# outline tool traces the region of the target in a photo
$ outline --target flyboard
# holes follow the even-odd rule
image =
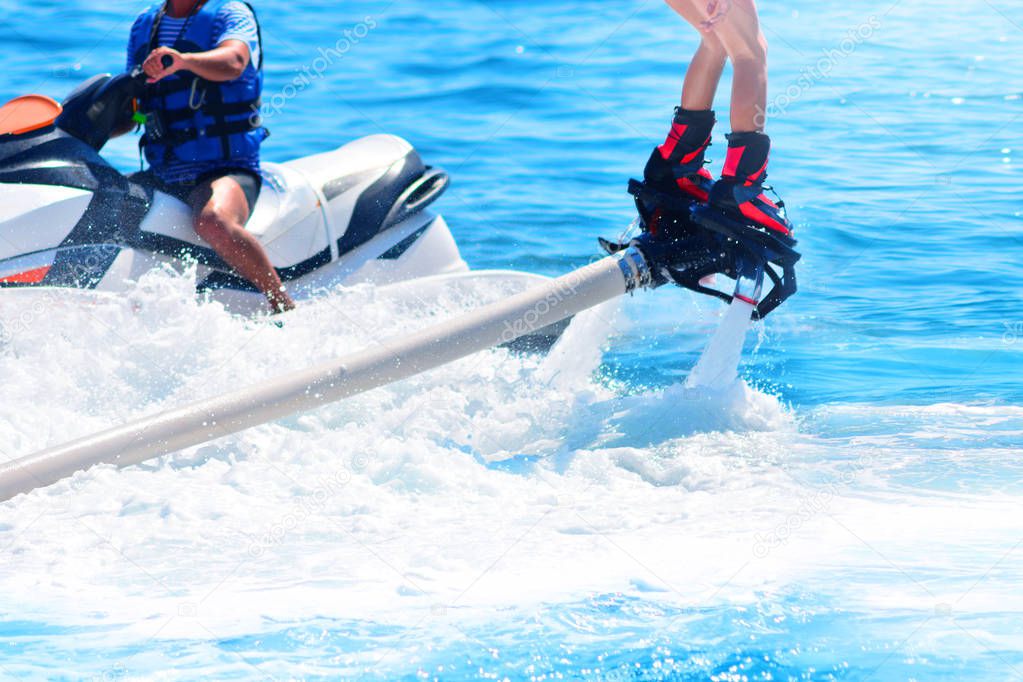
[[[0,468],[0,502],[51,484],[100,463],[126,467],[404,379],[486,349],[506,344],[627,293],[673,283],[709,294],[707,276],[720,273],[737,281],[734,293],[714,292],[731,303],[720,333],[729,336],[732,346],[719,352],[736,354],[733,328],[740,329],[738,349],[751,318],[763,317],[794,291],[795,241],[749,226],[737,226],[694,214],[690,205],[674,221],[655,233],[648,229],[628,244],[604,245],[611,255],[565,275],[443,323],[318,366],[149,417],[8,462]],[[714,369],[729,364],[718,357],[709,363],[700,382],[712,380]],[[761,301],[766,275],[774,284]]]

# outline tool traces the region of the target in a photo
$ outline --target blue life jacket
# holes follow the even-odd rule
[[[226,160],[255,156],[269,132],[261,126],[260,111],[263,80],[262,61],[261,33],[259,64],[251,62],[239,78],[226,82],[211,82],[184,69],[148,87],[146,96],[139,102],[141,112],[147,115],[146,131],[140,142],[151,166],[161,166],[173,158],[187,162]],[[172,48],[183,53],[205,52],[214,49],[213,38],[214,22],[221,7],[232,0],[210,0],[189,17]],[[157,45],[159,25],[166,11],[166,5],[162,3],[147,10],[133,28],[133,41],[140,46],[133,60],[140,65]]]

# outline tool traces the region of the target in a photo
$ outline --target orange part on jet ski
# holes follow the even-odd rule
[[[41,95],[28,95],[15,98],[0,108],[0,135],[19,135],[51,126],[62,111],[62,106],[51,98]]]

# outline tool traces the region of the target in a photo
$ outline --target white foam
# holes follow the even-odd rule
[[[729,306],[712,338],[686,381],[687,386],[694,388],[703,387],[724,388],[735,382],[738,377],[738,367],[754,307],[745,301],[735,298]]]
[[[752,598],[756,591],[825,580],[837,563],[869,571],[886,564],[860,540],[914,569],[931,560],[934,523],[941,524],[941,546],[962,548],[991,563],[1006,550],[996,533],[977,535],[976,527],[1003,529],[1012,520],[1006,496],[932,495],[920,512],[921,495],[888,472],[891,462],[905,468],[940,449],[918,449],[912,433],[936,412],[991,419],[1020,418],[996,406],[922,408],[924,421],[907,408],[897,439],[867,442],[842,430],[881,414],[814,413],[805,417],[832,435],[804,435],[779,401],[736,381],[723,388],[677,387],[619,396],[594,373],[608,313],[599,316],[581,316],[548,359],[495,349],[411,380],[127,470],[102,467],[0,506],[0,591],[19,598],[1,609],[0,617],[68,624],[84,622],[110,624],[109,641],[252,633],[267,623],[339,618],[405,624],[475,617],[481,610],[571,600],[597,592],[656,593],[661,600],[692,606]],[[433,301],[378,289],[341,289],[291,314],[284,327],[233,317],[218,306],[194,303],[187,280],[163,271],[147,277],[129,298],[59,308],[17,326],[0,298],[0,317],[11,334],[0,350],[6,397],[0,408],[0,447],[9,458],[154,410],[163,409],[357,349],[508,293],[496,282],[443,292]],[[989,447],[988,457],[1006,456],[1007,447]],[[922,598],[908,593],[896,606]]]

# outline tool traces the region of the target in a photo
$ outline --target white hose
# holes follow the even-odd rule
[[[396,339],[319,366],[156,415],[14,460],[0,467],[0,502],[45,486],[98,464],[132,465],[395,382],[542,329],[647,283],[646,263],[634,248],[620,254],[601,260],[531,290],[406,337]]]

